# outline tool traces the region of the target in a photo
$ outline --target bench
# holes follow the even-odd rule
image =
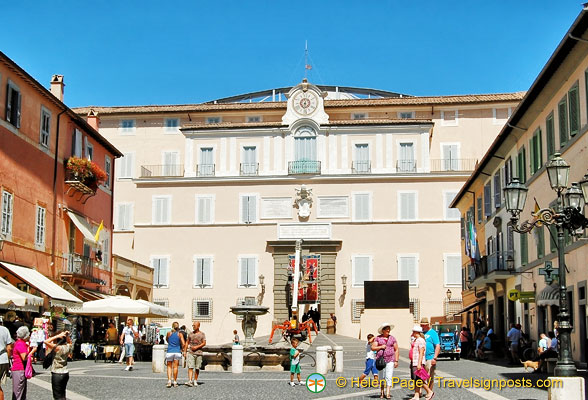
[[[551,375],[552,373],[553,375],[558,359],[559,358],[548,358],[546,359],[545,359],[547,367],[547,373]]]

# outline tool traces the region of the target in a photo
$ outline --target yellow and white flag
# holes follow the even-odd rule
[[[101,231],[104,227],[103,222],[102,220],[97,230],[94,238],[96,242],[98,241],[100,234]]]

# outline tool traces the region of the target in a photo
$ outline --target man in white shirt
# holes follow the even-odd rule
[[[0,400],[4,400],[4,394],[2,389],[1,384],[4,384],[8,377],[9,367],[10,369],[9,361],[9,357],[11,357],[12,349],[14,341],[13,340],[8,329],[2,325],[0,325]],[[0,323],[2,323],[2,317],[0,317]]]
[[[517,325],[511,324],[511,328],[507,334],[507,338],[510,343],[510,349],[512,357],[512,364],[519,364],[519,359],[518,354],[519,344],[521,337],[520,325],[518,323]]]
[[[132,369],[134,349],[134,340],[139,338],[139,334],[137,329],[133,325],[133,319],[128,317],[127,321],[127,325],[124,327],[120,337],[120,344],[124,345],[127,358],[127,366],[124,371],[131,371]]]

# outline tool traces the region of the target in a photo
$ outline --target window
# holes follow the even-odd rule
[[[192,319],[204,322],[208,322],[212,321],[213,314],[212,303],[212,299],[194,299],[192,305]]]
[[[364,300],[356,299],[352,299],[352,321],[353,323],[357,323],[361,321],[361,314],[364,312],[365,306]]]
[[[222,122],[222,120],[220,116],[215,116],[217,117],[207,117],[205,121],[207,125],[208,124],[217,124]]]
[[[532,137],[529,144],[530,150],[530,174],[532,175],[539,170],[542,166],[542,140],[541,129],[537,128]]]
[[[524,184],[525,183],[527,178],[526,171],[526,151],[524,145],[519,151],[517,157],[517,176],[519,179],[520,183]]]
[[[478,197],[476,200],[477,210],[477,220],[478,224],[481,224],[483,220],[483,199],[482,197]]]
[[[240,256],[238,260],[239,264],[239,287],[244,288],[257,287],[257,267],[258,261],[257,256]]]
[[[565,97],[559,102],[558,107],[559,129],[560,144],[560,148],[563,148],[567,142],[569,138],[568,133],[568,129],[567,112],[568,114],[567,105],[567,97]]]
[[[405,111],[401,112],[398,112],[398,118],[403,119],[413,119],[415,116],[415,112],[413,111]]]
[[[215,195],[196,195],[196,213],[195,211],[196,219],[196,224],[212,224],[214,220],[214,205]]]
[[[461,286],[462,281],[462,277],[461,270],[462,272],[461,259],[461,254],[444,254],[444,266],[445,271],[444,275],[445,279],[444,286],[453,286],[457,287]]]
[[[46,213],[46,209],[43,207],[37,205],[36,209],[36,213],[35,244],[38,247],[43,247],[45,244],[45,237],[46,229],[45,231]]]
[[[240,222],[246,224],[253,223],[257,222],[257,195],[241,195],[240,200]]]
[[[371,193],[353,193],[353,221],[371,221]]]
[[[117,212],[116,220],[115,229],[119,230],[124,231],[132,230],[134,225],[133,218],[133,203],[117,203],[116,208],[116,214]]]
[[[2,191],[2,213],[1,217],[2,219],[1,224],[1,228],[0,233],[6,237],[10,237],[12,233],[13,209],[13,194],[6,191]]]
[[[349,218],[349,198],[346,196],[318,196],[318,205],[317,218]]]
[[[157,288],[167,288],[169,279],[169,268],[170,260],[169,256],[152,256],[151,259],[151,266],[154,270],[153,275],[153,286]]]
[[[569,113],[569,131],[571,137],[575,136],[579,132],[580,124],[579,101],[579,94],[578,85],[577,83],[568,91]]]
[[[112,163],[112,162],[110,157],[106,155],[105,158],[105,164],[104,162],[105,168],[104,168],[106,175],[106,179],[103,185],[106,188],[110,188],[111,186]]]
[[[213,282],[213,258],[209,256],[194,256],[194,288],[212,288]]]
[[[303,137],[294,137],[294,155],[296,161],[317,161],[316,136],[305,136]]]
[[[367,113],[352,113],[351,116],[352,119],[355,120],[362,120],[367,119],[368,115]]]
[[[500,170],[498,170],[495,174],[493,178],[494,184],[494,204],[495,208],[500,208],[502,204],[501,203],[502,196],[501,185],[501,179]]]
[[[492,213],[492,201],[491,186],[491,182],[488,182],[484,187],[484,217],[488,217],[493,214]]]
[[[354,160],[352,168],[354,173],[366,173],[370,172],[371,166],[370,162],[369,147],[368,143],[359,143],[355,145]]]
[[[407,142],[403,143],[400,143],[399,156],[397,167],[398,172],[416,172],[416,164],[414,154],[414,144],[411,142]]]
[[[456,110],[443,110],[445,111],[441,111],[441,114],[442,126],[457,126],[458,124],[458,111]]]
[[[241,175],[258,175],[257,151],[256,146],[244,146],[242,150],[242,158],[241,171]]]
[[[455,220],[455,221],[459,220],[461,215],[459,209],[453,208],[449,208],[451,203],[454,199],[458,192],[452,191],[443,191],[444,207],[444,218],[447,220]]]
[[[372,279],[372,256],[368,255],[354,255],[352,258],[352,287],[364,287],[364,282]]]
[[[398,202],[399,206],[398,213],[398,220],[417,220],[417,192],[398,192]]]
[[[214,151],[213,147],[204,147],[200,149],[200,161],[198,167],[197,172],[199,176],[214,176],[215,172],[214,157]]]
[[[410,298],[409,301],[409,310],[412,315],[413,313],[413,320],[416,322],[420,321],[420,299],[416,298]]]
[[[109,269],[110,259],[110,243],[108,238],[107,238],[102,241],[102,265],[105,269]]]
[[[262,117],[260,116],[247,116],[246,121],[249,123],[255,123],[262,122]]]
[[[135,153],[124,153],[122,157],[116,160],[119,165],[117,169],[119,178],[132,178],[134,174],[134,159]]]
[[[9,80],[7,86],[7,93],[6,102],[5,117],[7,122],[8,122],[17,128],[20,128],[21,111],[21,94],[19,88],[15,85]]]
[[[45,147],[49,147],[50,132],[51,126],[51,114],[49,110],[42,106],[41,109],[40,133],[40,144]]]
[[[505,123],[511,115],[512,110],[509,106],[508,108],[493,108],[493,124],[496,125],[501,125]]]
[[[82,132],[76,128],[73,132],[72,139],[72,155],[81,158],[82,156]]]
[[[459,144],[442,144],[442,171],[455,171],[459,170]]]
[[[546,140],[547,152],[548,160],[555,152],[555,140],[554,121],[554,117],[553,112],[546,118]]]
[[[162,169],[163,176],[174,176],[174,177],[183,175],[183,169],[182,171],[179,159],[179,153],[175,151],[162,151],[163,171]]]
[[[164,131],[167,133],[176,133],[178,130],[180,124],[180,120],[177,118],[166,118],[164,121],[164,127],[165,127]]]
[[[543,258],[545,254],[545,245],[544,228],[542,225],[541,227],[537,226],[533,230],[536,242],[537,252],[537,259]]]
[[[398,267],[398,280],[409,280],[409,287],[418,287],[419,280],[418,279],[418,255],[398,255],[397,259]]]
[[[168,195],[163,196],[152,196],[152,224],[167,224],[171,223],[171,207],[172,197]]]
[[[520,262],[522,266],[526,265],[528,262],[528,247],[527,234],[523,233],[519,234],[520,238]]]
[[[86,139],[86,158],[91,161],[93,160],[93,145]]]
[[[136,127],[135,120],[133,119],[125,119],[120,121],[119,130],[120,134],[127,135],[132,134],[136,131]]]

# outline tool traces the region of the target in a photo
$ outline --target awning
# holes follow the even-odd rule
[[[85,239],[92,243],[96,243],[95,239],[95,235],[92,233],[92,229],[90,225],[85,218],[67,209],[67,213],[69,217],[74,224],[83,235]]]
[[[559,287],[555,285],[549,285],[544,288],[539,294],[536,300],[536,306],[540,306],[559,305],[560,294],[559,293]]]
[[[83,303],[82,309],[67,309],[71,312],[79,315],[112,316],[120,315],[121,316],[133,316],[149,318],[156,318],[161,317],[168,318],[172,315],[177,315],[182,319],[183,313],[175,313],[164,307],[142,300],[133,300],[125,296],[112,296],[108,298]]]
[[[1,262],[0,265],[9,271],[32,287],[47,295],[50,299],[51,306],[65,307],[72,306],[82,303],[82,301],[34,269],[16,265],[5,262]]]
[[[39,312],[39,307],[43,305],[43,299],[39,297],[22,291],[12,285],[4,279],[0,277],[0,308],[5,309],[17,309],[23,311]]]
[[[486,302],[486,299],[481,299],[465,307],[460,311],[454,314],[454,316],[459,315],[470,310],[475,307]]]
[[[84,301],[91,301],[95,300],[104,299],[112,296],[104,293],[84,288],[77,289],[80,296],[81,296]]]

